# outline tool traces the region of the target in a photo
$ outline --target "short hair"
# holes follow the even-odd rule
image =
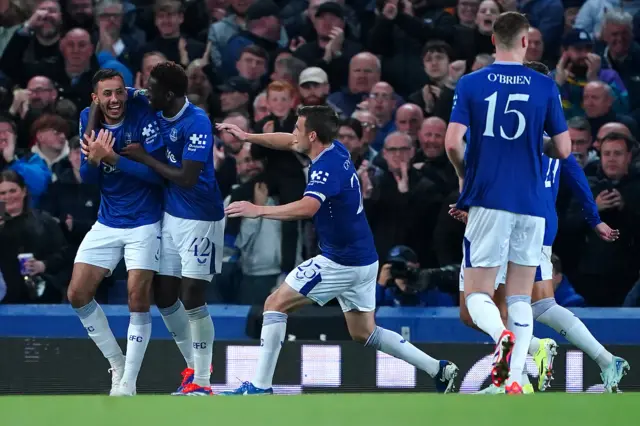
[[[104,68],[97,71],[94,75],[92,79],[92,86],[94,91],[96,90],[98,83],[103,81],[112,79],[117,77],[121,79],[124,85],[124,79],[121,73],[114,69]]]
[[[396,130],[387,135],[384,140],[384,144],[382,145],[386,145],[387,141],[392,138],[398,136],[402,136],[405,141],[406,141],[408,145],[413,146],[413,140],[409,134],[405,132],[399,131]]]
[[[30,129],[31,137],[34,138],[38,132],[45,130],[52,129],[59,132],[64,134],[65,136],[69,136],[69,124],[67,120],[58,115],[52,114],[45,114],[41,116],[31,125]]]
[[[169,61],[157,64],[151,71],[150,76],[156,80],[158,84],[167,91],[171,92],[177,97],[183,97],[187,95],[188,81],[186,73],[182,67],[174,62]]]
[[[362,124],[357,119],[353,118],[350,117],[340,121],[339,126],[340,127],[348,127],[352,129],[355,133],[359,140],[360,139],[361,139],[363,135],[363,131]]]
[[[553,270],[556,274],[557,273],[561,274],[563,271],[562,264],[560,258],[554,253],[552,253],[550,259],[552,264]]]
[[[144,61],[148,58],[154,56],[156,56],[166,61],[168,60],[166,56],[162,53],[158,51],[151,51],[146,53],[142,56],[140,64],[144,64]]]
[[[528,31],[530,25],[525,15],[518,12],[506,12],[499,15],[493,25],[493,31],[495,38],[496,45],[498,45],[504,49],[510,49],[514,47],[516,37],[523,32]]]
[[[248,46],[243,49],[238,57],[239,61],[243,54],[250,54],[259,57],[263,59],[267,62],[269,62],[269,56],[266,50],[258,45],[253,44]]]
[[[8,123],[10,126],[14,135],[18,134],[17,133],[17,127],[15,122],[12,118],[7,115],[3,113],[1,114],[0,115],[0,123]]]
[[[292,81],[298,82],[301,73],[307,68],[307,64],[302,60],[295,57],[292,56],[288,57],[282,58],[278,60],[283,62],[286,70],[284,74],[288,78]]]
[[[591,136],[591,130],[592,132],[591,126],[589,122],[585,117],[581,116],[575,116],[567,121],[568,128],[576,130],[588,132]]]
[[[69,139],[68,144],[70,150],[73,150],[80,149],[80,140],[78,135],[76,135]]]
[[[442,53],[446,54],[449,60],[453,60],[454,55],[452,47],[444,41],[440,40],[431,40],[426,43],[423,48],[421,57],[423,58],[429,53]]]
[[[120,6],[124,10],[124,6],[122,0],[99,0],[95,6],[95,14],[96,16],[100,16],[106,8],[110,7],[111,6]]]
[[[523,65],[546,76],[550,75],[550,71],[548,67],[543,63],[536,61],[526,61]]]
[[[626,146],[627,152],[631,152],[637,144],[637,142],[634,138],[619,132],[610,132],[600,139],[601,152],[602,151],[602,147],[606,142],[613,141],[620,141],[620,140],[624,141]]]
[[[318,140],[324,144],[330,144],[335,138],[339,128],[339,120],[335,111],[330,107],[326,105],[318,105],[316,106],[303,106],[299,107],[297,113],[298,117],[302,117],[306,118],[305,125],[305,130],[308,134],[313,131],[316,132]]]
[[[269,92],[288,92],[291,97],[294,97],[295,93],[294,87],[289,83],[285,81],[272,81],[267,87],[266,92],[268,98]]]
[[[633,30],[633,16],[629,12],[613,9],[609,9],[603,15],[601,23],[601,27],[604,28],[607,24],[622,25],[626,26],[631,30]]]

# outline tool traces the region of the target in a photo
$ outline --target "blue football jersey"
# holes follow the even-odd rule
[[[213,143],[212,126],[206,112],[187,101],[184,107],[175,117],[167,118],[160,111],[156,114],[166,148],[166,156],[168,163],[176,167],[182,167],[183,159],[205,163],[195,186],[191,188],[184,188],[169,181],[165,194],[165,211],[175,217],[192,220],[211,221],[223,220],[224,214],[223,199],[216,180],[213,158]]]
[[[475,206],[541,217],[545,217],[548,208],[542,168],[542,136],[544,130],[553,137],[567,130],[558,90],[553,80],[537,72],[515,63],[496,62],[492,65],[465,76],[458,82],[450,121],[462,124],[470,128],[465,155],[465,179],[462,193],[457,204],[458,208],[466,209]]]
[[[101,201],[98,216],[98,222],[113,228],[133,228],[157,222],[162,219],[163,203],[163,188],[159,185],[154,185],[120,170],[116,167],[101,162],[99,171],[95,170],[101,194]],[[159,149],[164,149],[164,145],[155,116],[145,104],[130,98],[126,103],[124,120],[117,125],[97,124],[95,129],[96,135],[100,128],[108,129],[115,136],[114,152],[118,153],[127,145],[134,142],[142,144],[147,152],[153,152]],[[89,108],[85,108],[80,115],[79,135],[82,138],[88,120]],[[82,167],[86,169],[97,169],[86,162],[86,157],[82,155]]]
[[[319,247],[323,256],[341,265],[348,266],[364,266],[372,264],[378,260],[372,233],[365,215],[359,179],[348,151],[340,142],[336,141],[326,149],[310,164],[308,184],[303,195],[315,198],[321,202],[321,206],[313,219],[319,241]]]
[[[545,219],[545,232],[543,246],[552,246],[558,231],[558,219],[555,207],[560,185],[560,177],[565,180],[574,195],[580,203],[586,220],[590,227],[595,228],[601,221],[594,198],[583,170],[573,155],[564,160],[552,159],[543,154],[543,161],[544,183],[549,199],[547,204],[549,207]]]

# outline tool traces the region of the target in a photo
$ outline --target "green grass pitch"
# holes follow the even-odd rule
[[[616,394],[567,394],[559,393],[524,396],[408,394],[337,394],[248,397],[196,397],[140,396],[129,398],[112,398],[105,396],[14,396],[0,397],[0,426],[172,426],[193,425],[220,426],[237,425],[354,426],[364,425],[399,426],[496,426],[500,425],[515,426],[594,426],[634,424],[637,420],[640,393]]]

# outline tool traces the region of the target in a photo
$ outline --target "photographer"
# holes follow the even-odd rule
[[[455,299],[452,295],[458,292],[458,281],[459,265],[453,265],[443,268],[420,270],[416,253],[411,248],[404,246],[395,246],[390,251],[386,262],[381,269],[376,288],[376,306],[413,306],[418,307],[455,306]]]

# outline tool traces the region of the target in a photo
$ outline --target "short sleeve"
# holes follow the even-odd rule
[[[450,122],[462,124],[468,127],[470,126],[470,106],[468,96],[465,88],[468,78],[464,75],[457,83],[453,101],[453,106],[450,118]]]
[[[334,171],[326,162],[313,166],[309,171],[309,178],[307,186],[304,193],[305,196],[309,196],[317,199],[322,203],[328,198],[336,196],[340,191],[340,171]],[[360,185],[356,175],[354,175],[355,179],[354,185]]]
[[[163,141],[155,115],[150,110],[142,112],[139,122],[138,133],[138,139],[147,152],[151,153],[164,147]]]
[[[185,143],[183,151],[182,159],[201,162],[207,162],[213,152],[213,138],[210,121],[206,116],[200,115],[195,115],[190,123],[184,127],[184,133]]]
[[[548,101],[544,127],[545,132],[551,137],[553,137],[568,130],[567,124],[562,106],[561,96],[555,83],[551,81],[550,93]]]

